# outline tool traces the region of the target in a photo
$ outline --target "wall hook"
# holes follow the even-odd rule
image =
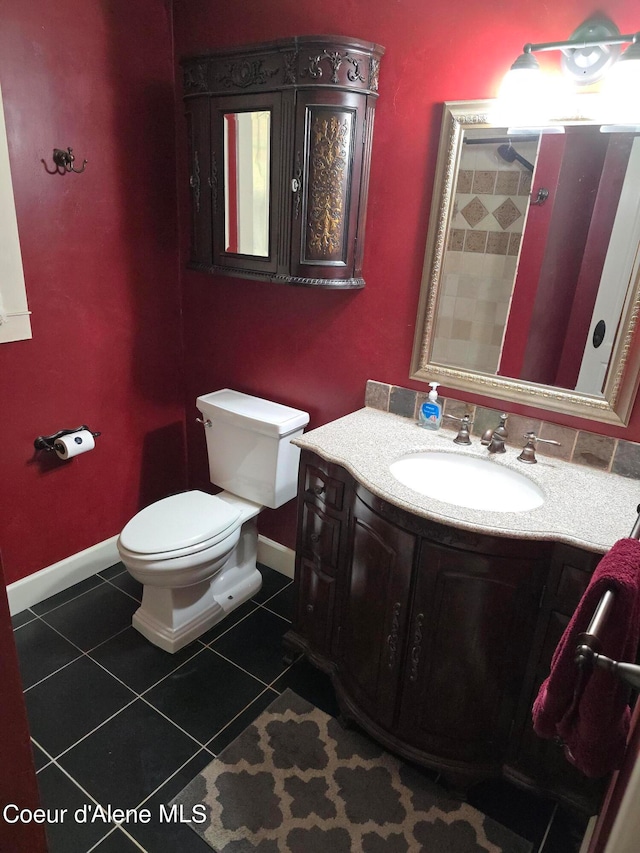
[[[44,159],[42,161],[48,174],[64,174],[68,172],[81,173],[85,170],[86,165],[88,161],[84,158],[82,168],[76,169],[73,165],[75,157],[72,152],[72,148],[70,147],[66,150],[54,148],[53,153],[53,160],[56,168],[52,170],[48,168]]]
[[[539,188],[537,192],[536,198],[529,203],[532,205],[541,205],[545,203],[549,196],[549,190],[545,188]]]

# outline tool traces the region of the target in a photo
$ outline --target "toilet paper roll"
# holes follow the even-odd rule
[[[82,430],[59,438],[54,441],[54,449],[58,457],[66,460],[91,450],[95,447],[95,442],[92,433],[87,430]]]

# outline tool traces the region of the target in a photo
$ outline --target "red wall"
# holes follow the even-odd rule
[[[92,0],[85,2],[38,0],[0,0],[0,73],[27,293],[32,316],[33,340],[0,345],[0,543],[7,584],[116,534],[140,505],[185,486],[181,336],[175,188],[175,122],[171,15],[162,0]],[[93,452],[66,463],[34,452],[34,437],[84,423],[102,432]],[[69,148],[88,164],[83,175],[48,176],[41,159],[51,168],[53,147]]]
[[[174,54],[169,0],[0,1],[0,69],[28,297],[33,316],[34,340],[0,345],[0,546],[9,583],[118,533],[138,507],[186,485],[183,433],[186,406],[190,485],[208,488],[203,434],[194,422],[196,395],[227,385],[309,410],[312,427],[361,407],[367,378],[425,390],[408,376],[443,101],[494,96],[501,75],[526,42],[566,38],[591,11],[579,0],[547,5],[531,0],[479,4],[471,0],[439,5],[416,0],[327,0],[320,4],[275,0],[220,4],[207,0],[176,0],[173,4]],[[174,76],[181,88],[177,58],[211,48],[294,35],[334,32],[385,44],[374,138],[364,274],[368,286],[360,292],[334,293],[181,272],[177,249],[185,254],[188,240],[185,131],[179,90],[175,104]],[[33,455],[35,436],[82,423],[102,432],[95,451],[66,464]],[[261,515],[260,531],[287,545],[294,545],[294,505]],[[54,147],[68,148],[89,161],[84,175],[49,176],[44,170]],[[633,0],[606,0],[603,8],[625,33],[639,27]],[[640,441],[640,405],[627,431],[603,427],[601,431]],[[175,190],[175,139],[178,144],[178,199]],[[568,423],[596,430],[595,424],[564,419]]]
[[[285,0],[218,5],[206,0],[174,0],[176,58],[212,48],[302,34],[336,33],[384,44],[373,146],[364,270],[365,290],[351,293],[318,292],[279,285],[213,277],[188,271],[183,272],[187,421],[191,484],[207,487],[205,450],[201,430],[193,423],[195,396],[225,385],[309,410],[313,427],[361,407],[367,378],[422,390],[425,386],[408,378],[443,100],[495,97],[500,78],[526,43],[565,39],[596,7],[585,7],[583,0],[565,0],[560,4],[541,4],[536,0],[508,0],[487,5],[468,0],[446,3],[427,3],[422,0],[329,0],[316,4]],[[261,533],[290,546],[294,545],[294,506],[263,512],[259,522]],[[178,164],[182,253],[187,253],[185,129],[178,104]],[[601,7],[625,33],[639,28],[636,0],[605,0]],[[549,414],[547,419],[640,441],[640,404],[627,431]],[[550,54],[540,58],[543,65],[559,61]]]

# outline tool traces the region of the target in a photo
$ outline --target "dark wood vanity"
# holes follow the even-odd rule
[[[588,813],[595,811],[602,793],[602,783],[588,780],[564,760],[560,745],[536,737],[531,726],[531,707],[539,686],[548,673],[552,653],[601,555],[559,543],[485,535],[424,519],[371,494],[343,468],[303,448],[300,466],[294,624],[284,641],[290,652],[303,651],[311,662],[331,675],[345,720],[352,720],[391,750],[418,764],[437,769],[458,792],[483,779],[502,775],[519,784],[552,795]]]
[[[361,274],[374,114],[382,49],[380,45],[332,36],[294,38],[213,52],[183,60],[185,106],[188,128],[191,201],[191,267],[202,271],[323,288],[359,288],[365,286]]]

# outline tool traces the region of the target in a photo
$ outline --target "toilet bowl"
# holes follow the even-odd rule
[[[299,449],[290,444],[291,439],[301,434],[308,420],[307,413],[227,389],[197,398],[197,406],[204,416],[211,482],[226,488],[216,495],[194,490],[167,497],[141,510],[124,528],[117,541],[120,558],[131,575],[143,585],[142,602],[131,623],[148,641],[173,654],[200,636],[260,589],[262,578],[256,566],[258,534],[257,517],[263,505],[277,507],[296,494]]]

